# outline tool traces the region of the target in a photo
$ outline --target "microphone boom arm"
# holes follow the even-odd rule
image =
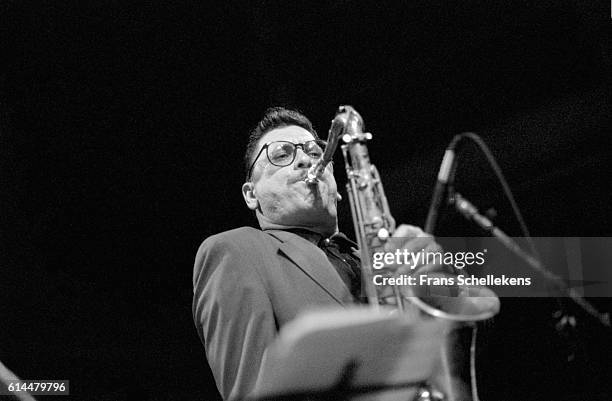
[[[609,313],[600,313],[594,306],[581,296],[572,288],[568,287],[560,277],[549,270],[537,259],[526,252],[510,237],[506,233],[496,226],[486,217],[480,214],[477,208],[468,200],[456,192],[451,194],[450,201],[454,206],[457,211],[467,219],[474,222],[481,228],[489,233],[493,236],[509,250],[521,259],[531,268],[555,285],[558,289],[564,293],[586,312],[597,320],[605,327],[611,327]]]

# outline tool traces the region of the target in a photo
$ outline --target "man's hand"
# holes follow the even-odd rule
[[[384,249],[385,253],[394,255],[394,263],[384,263],[384,268],[378,272],[388,277],[399,277],[403,275],[417,276],[431,272],[444,270],[443,266],[431,259],[429,264],[426,257],[427,253],[438,252],[443,252],[442,248],[435,240],[433,236],[424,232],[421,228],[411,225],[401,224],[395,231],[392,237],[387,240]],[[390,285],[378,287],[379,292],[378,296],[385,299],[385,303],[389,305],[393,305],[397,303],[398,290],[404,296],[414,296],[413,291],[413,286],[393,286]],[[440,261],[440,258],[431,258]]]
[[[408,275],[416,278],[414,285],[390,285],[378,287],[378,296],[384,299],[387,305],[397,305],[398,297],[407,298],[420,298],[423,302],[423,295],[428,299],[424,302],[431,308],[459,317],[463,320],[480,320],[491,317],[499,311],[499,299],[490,289],[480,286],[459,286],[430,284],[429,281],[421,282],[420,276],[440,278],[454,277],[453,266],[440,264],[444,258],[436,257],[429,258],[425,255],[438,252],[443,253],[443,249],[435,240],[433,236],[425,232],[418,227],[409,225],[400,225],[385,245],[385,252],[399,254],[403,259],[404,253],[421,257],[410,258],[407,264],[404,260],[394,264],[385,264],[384,271],[387,277],[399,277],[403,275]],[[431,263],[427,264],[428,258]]]
[[[401,256],[408,255],[408,263],[403,263],[386,266],[389,270],[394,270],[397,275],[404,274],[411,274],[424,273],[442,270],[442,265],[435,263],[428,264],[425,255],[432,252],[443,252],[442,248],[435,240],[433,236],[424,232],[420,227],[405,224],[401,224],[396,230],[385,246],[385,251],[390,252],[397,252],[399,249]]]

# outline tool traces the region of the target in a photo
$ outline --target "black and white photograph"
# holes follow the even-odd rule
[[[113,401],[134,400],[270,401],[304,400],[491,401],[612,401],[612,174],[612,6],[604,2],[578,0],[490,1],[383,1],[345,0],[287,1],[32,1],[0,1],[0,399]]]

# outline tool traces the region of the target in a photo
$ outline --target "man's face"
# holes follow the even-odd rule
[[[334,232],[337,225],[337,215],[336,206],[337,188],[331,165],[326,168],[325,172],[317,184],[306,184],[305,179],[308,171],[314,162],[312,158],[303,152],[302,148],[298,148],[293,162],[289,166],[281,167],[271,164],[266,155],[266,149],[261,153],[254,166],[251,178],[253,185],[253,195],[258,202],[258,208],[247,202],[252,209],[258,209],[258,218],[262,217],[269,222],[287,226],[296,226]],[[287,126],[270,131],[261,138],[255,153],[256,155],[266,144],[276,141],[288,141],[298,145],[314,139],[313,135],[305,129],[297,126]]]

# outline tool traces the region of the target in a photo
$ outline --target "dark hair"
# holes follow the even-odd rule
[[[252,160],[257,149],[259,140],[268,132],[278,128],[295,125],[304,128],[313,135],[315,139],[319,139],[317,134],[308,118],[296,110],[289,109],[282,107],[273,107],[267,109],[261,119],[252,131],[250,132],[244,157],[245,179],[249,181],[249,170]]]

